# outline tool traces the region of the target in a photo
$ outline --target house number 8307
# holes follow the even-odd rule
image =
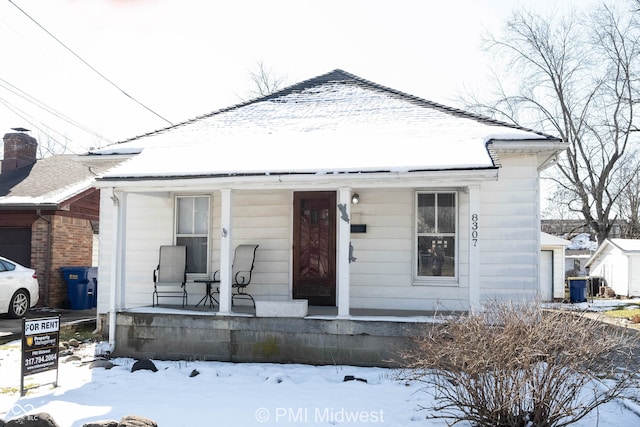
[[[478,240],[478,229],[479,227],[478,214],[472,214],[471,219],[471,234],[473,245],[475,248],[477,246]]]

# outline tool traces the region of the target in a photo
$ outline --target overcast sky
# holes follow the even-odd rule
[[[582,5],[592,0],[321,0],[228,0],[1,0],[0,7],[0,130],[3,134],[17,126],[32,129],[31,134],[40,139],[48,137],[61,143],[68,139],[70,152],[83,152],[94,146],[102,146],[176,123],[240,102],[253,88],[248,74],[260,60],[291,84],[340,68],[363,78],[437,102],[453,106],[459,94],[482,86],[487,66],[493,61],[481,49],[481,35],[487,30],[498,31],[514,8],[523,6],[541,12],[574,4]],[[61,115],[84,127],[84,131],[55,115]],[[42,103],[57,112],[52,114],[33,104]],[[54,40],[45,30],[65,44],[73,53]],[[80,57],[103,76],[99,75],[74,55]],[[25,93],[32,97],[32,102],[25,101]]]

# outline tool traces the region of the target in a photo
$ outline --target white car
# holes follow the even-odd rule
[[[13,318],[19,318],[25,316],[30,307],[34,307],[37,303],[39,298],[39,287],[35,270],[24,266],[0,256],[0,314],[7,314]]]

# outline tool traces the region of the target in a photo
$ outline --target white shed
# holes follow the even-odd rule
[[[634,239],[623,239],[616,238],[605,240],[587,263],[591,276],[595,276],[604,277],[610,287],[614,290],[617,295],[632,297],[636,297],[640,296],[640,240]]]
[[[571,242],[567,240],[542,232],[541,237],[540,279],[540,296],[543,301],[550,301],[554,299],[563,299],[565,296],[565,274],[564,270],[565,260],[565,249]]]

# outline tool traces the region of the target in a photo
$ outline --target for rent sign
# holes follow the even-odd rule
[[[33,374],[55,369],[57,371],[58,367],[59,334],[60,322],[60,316],[54,317],[35,319],[23,319],[22,360],[21,392],[24,396],[24,377]],[[57,372],[55,384],[57,387]]]

